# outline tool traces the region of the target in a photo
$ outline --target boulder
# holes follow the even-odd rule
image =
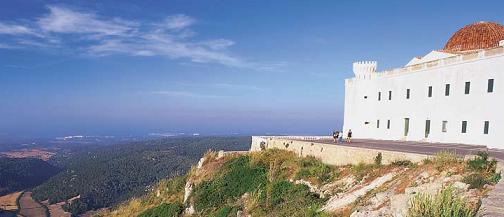
[[[403,194],[396,194],[398,195],[393,195],[390,200],[390,211],[392,215],[392,216],[399,217],[403,217],[407,216],[408,209],[409,205],[409,201],[412,196],[411,195]]]
[[[390,210],[386,207],[384,207],[378,210],[357,210],[353,212],[350,216],[351,217],[379,217],[390,216]]]
[[[469,187],[469,184],[464,183],[459,181],[457,181],[453,183],[452,186],[463,191],[467,191]]]
[[[391,180],[392,180],[395,175],[396,174],[392,172],[385,175],[374,180],[366,186],[363,186],[363,187],[351,192],[342,195],[338,195],[331,197],[324,207],[320,210],[327,211],[334,211],[349,205],[355,201],[358,198],[363,196],[370,191],[378,187]]]

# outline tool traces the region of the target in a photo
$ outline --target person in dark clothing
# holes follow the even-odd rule
[[[349,129],[346,140],[348,142],[346,143],[351,143],[352,134],[352,130],[350,129]]]
[[[335,143],[338,143],[339,139],[339,136],[340,132],[338,131],[333,131],[333,139]]]

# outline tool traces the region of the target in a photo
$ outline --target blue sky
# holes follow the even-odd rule
[[[402,66],[412,58],[442,47],[453,33],[464,25],[483,20],[503,23],[502,9],[504,5],[501,1],[344,1],[130,1],[3,1],[0,5],[0,137],[19,136],[27,137],[77,134],[98,135],[144,135],[150,133],[178,133],[227,134],[234,133],[257,134],[273,133],[290,134],[323,134],[342,126],[344,93],[344,79],[352,76],[351,62],[362,60],[376,60],[380,70]]]

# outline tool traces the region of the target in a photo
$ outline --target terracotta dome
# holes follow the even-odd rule
[[[451,52],[460,52],[473,50],[490,48],[499,46],[499,41],[504,40],[504,26],[497,23],[491,22],[480,22],[468,25],[459,30],[449,39],[444,48],[444,51]]]

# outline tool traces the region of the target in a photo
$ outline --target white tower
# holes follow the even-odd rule
[[[355,78],[360,79],[369,79],[375,72],[376,74],[377,66],[377,62],[375,61],[360,61],[358,62],[354,62],[353,65],[353,71],[355,75]]]

